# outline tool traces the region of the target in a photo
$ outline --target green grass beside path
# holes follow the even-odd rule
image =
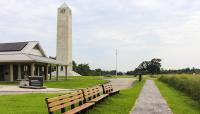
[[[109,97],[99,104],[97,104],[97,106],[88,111],[87,114],[129,114],[129,112],[132,108],[135,103],[135,102],[138,97],[141,90],[143,86],[145,81],[144,80],[141,82],[135,82],[134,86],[132,88],[123,90],[120,91],[120,94],[117,94],[113,96]]]
[[[162,95],[166,100],[168,104],[172,110],[174,114],[200,114],[200,104],[196,101],[195,101],[185,94],[175,89],[167,84],[162,82],[158,80],[155,80],[156,84],[158,87]]]
[[[98,84],[102,84],[107,82],[106,80],[102,80],[104,79],[100,77],[97,77],[93,76],[95,77],[87,76],[89,77],[85,76],[80,76],[82,77],[78,76],[80,77],[71,77],[67,80],[55,81],[49,81],[45,82],[44,86],[47,86],[49,88],[58,88],[71,89],[82,88],[94,86]]]
[[[45,98],[47,97],[51,97],[59,95],[57,94],[42,94],[36,93],[38,94],[32,94],[14,95],[1,95],[0,98],[0,114],[47,114],[47,107],[45,103]]]
[[[64,80],[64,78],[62,77],[60,78],[63,78],[58,81],[46,81],[44,82],[44,86],[48,87],[49,88],[56,88],[71,89],[81,88],[90,87],[98,84],[102,84],[106,82],[107,82],[103,77],[97,76],[70,76],[68,80]],[[19,82],[0,82],[0,85],[19,85]]]
[[[45,102],[45,98],[47,97],[51,97],[59,95],[57,94],[46,94],[42,93],[40,94],[33,94],[13,95],[1,95],[0,98],[0,114],[47,114],[47,107]],[[111,97],[109,97],[99,104],[93,108],[87,113],[92,114],[128,114],[135,102],[144,83],[144,81],[143,81],[140,83],[137,82],[132,88],[124,90],[121,91],[120,94],[115,95]]]

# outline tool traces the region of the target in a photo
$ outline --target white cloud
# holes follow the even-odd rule
[[[199,7],[200,3],[199,0],[153,0],[83,0],[72,0],[67,3],[72,8],[73,14],[73,54],[76,61],[84,63],[89,63],[93,68],[114,69],[115,67],[115,49],[118,48],[119,52],[119,67],[122,71],[134,69],[141,61],[150,59],[154,57],[159,57],[163,59],[163,66],[166,68],[197,67],[199,66],[198,60],[200,56],[198,52],[200,39],[200,22],[199,24],[200,16]],[[1,10],[0,11],[1,18],[0,19],[0,36],[1,42],[21,41],[28,40],[39,40],[49,55],[55,55],[56,35],[56,25],[57,7],[61,5],[64,0],[54,1],[56,0],[44,0],[40,1],[26,0],[1,0],[0,3]]]

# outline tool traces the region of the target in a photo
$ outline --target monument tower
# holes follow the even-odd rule
[[[57,54],[56,58],[57,60],[65,62],[68,66],[67,67],[67,75],[71,75],[70,74],[72,71],[72,18],[71,9],[66,5],[68,4],[64,3],[58,9],[57,26]],[[63,69],[62,67],[61,69]],[[66,70],[65,68],[64,70]]]

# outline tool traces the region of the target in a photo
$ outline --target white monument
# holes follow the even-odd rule
[[[58,9],[57,26],[57,51],[56,60],[62,61],[66,63],[68,65],[67,68],[60,67],[58,71],[62,73],[59,75],[63,75],[62,70],[64,73],[67,69],[67,76],[80,75],[74,72],[73,73],[72,64],[72,16],[71,9],[66,5],[68,4],[64,3]]]

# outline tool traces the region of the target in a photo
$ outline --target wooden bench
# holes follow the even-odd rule
[[[107,94],[112,95],[120,92],[120,90],[114,90],[111,83],[107,83],[102,85],[104,95],[105,94]]]
[[[86,102],[90,103],[94,102],[97,103],[101,101],[107,97],[108,96],[110,95],[108,94],[100,94],[103,93],[101,86],[93,86],[95,87],[87,88],[82,90],[84,95],[85,101]]]
[[[49,114],[53,114],[54,112],[61,111],[62,114],[73,114],[83,111],[88,108],[94,105],[96,103],[92,102],[84,102],[85,100],[84,95],[82,90],[77,91],[73,92],[67,94],[51,98],[46,98],[46,101],[48,109]]]

